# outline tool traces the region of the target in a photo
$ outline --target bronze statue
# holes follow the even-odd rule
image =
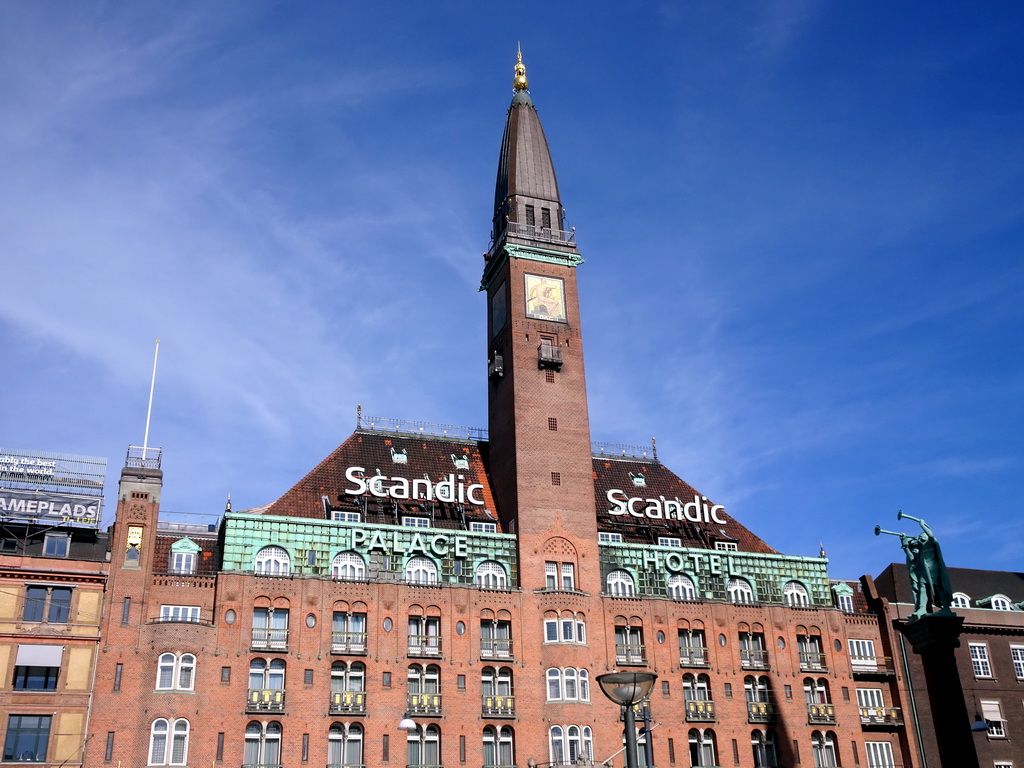
[[[905,519],[913,520],[921,524],[922,532],[917,538],[906,534],[884,530],[879,526],[874,527],[876,536],[882,533],[899,536],[906,555],[909,574],[914,597],[915,609],[907,621],[915,621],[926,615],[933,607],[935,613],[942,615],[953,615],[951,608],[952,592],[946,568],[937,539],[925,520],[904,514],[901,509],[896,516],[898,520]]]

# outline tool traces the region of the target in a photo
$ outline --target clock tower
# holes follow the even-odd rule
[[[505,530],[518,534],[522,585],[525,590],[551,588],[552,562],[558,589],[578,589],[577,579],[599,585],[592,457],[576,274],[576,269],[582,262],[573,231],[567,231],[554,168],[541,122],[528,88],[521,51],[515,68],[514,95],[507,116],[498,164],[491,248],[486,255],[482,287],[488,299],[489,463],[497,507]]]

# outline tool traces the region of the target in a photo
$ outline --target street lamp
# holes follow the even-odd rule
[[[417,730],[418,726],[411,718],[408,712],[406,712],[398,725],[398,729],[408,732]]]
[[[615,672],[597,676],[597,682],[607,698],[623,707],[625,726],[624,730],[626,745],[626,768],[638,768],[636,749],[637,745],[636,738],[634,706],[647,698],[657,678],[656,674],[645,672]]]

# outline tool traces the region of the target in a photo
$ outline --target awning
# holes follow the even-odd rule
[[[1003,719],[1001,712],[1000,701],[986,701],[981,701],[982,716],[986,721],[1002,721]]]
[[[19,645],[17,654],[16,665],[21,666],[52,667],[60,667],[64,645],[47,645],[33,644],[31,645]]]

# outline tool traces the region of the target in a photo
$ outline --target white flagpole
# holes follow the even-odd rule
[[[153,367],[149,397],[142,456],[143,461],[145,461],[147,454],[148,440],[155,382],[160,339],[157,337],[156,342]]]

